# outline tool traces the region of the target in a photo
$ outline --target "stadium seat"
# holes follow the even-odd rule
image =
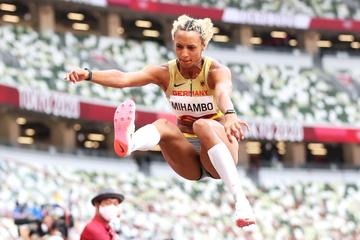
[[[0,179],[3,183],[0,189],[0,215],[6,217],[1,219],[0,230],[1,236],[10,239],[16,236],[16,227],[12,220],[12,213],[15,207],[15,202],[27,203],[29,207],[47,203],[57,204],[67,207],[71,206],[71,213],[76,221],[75,226],[70,232],[73,239],[78,239],[83,226],[93,216],[93,209],[89,200],[96,189],[105,186],[115,186],[122,191],[126,197],[120,226],[122,239],[247,239],[349,239],[360,234],[358,227],[360,220],[359,212],[360,200],[360,183],[343,183],[335,184],[310,182],[306,183],[278,184],[267,186],[257,186],[245,177],[242,182],[252,204],[257,217],[257,225],[237,232],[231,220],[233,208],[231,195],[226,191],[221,181],[209,181],[191,182],[169,177],[144,176],[141,172],[127,173],[106,173],[97,171],[66,169],[51,165],[45,168],[25,164],[13,159],[0,158]]]
[[[71,33],[50,33],[40,34],[28,27],[10,26],[1,26],[0,35],[4,39],[0,46],[1,57],[7,59],[0,64],[1,82],[15,86],[21,86],[32,87],[46,91],[50,90],[63,92],[79,96],[86,99],[103,99],[115,104],[129,98],[133,98],[137,104],[157,110],[167,111],[169,107],[160,89],[152,84],[139,88],[127,88],[121,89],[108,88],[95,84],[88,84],[84,82],[77,84],[66,83],[63,79],[65,72],[77,66],[95,69],[119,69],[127,71],[136,71],[149,64],[161,64],[175,56],[172,52],[156,42],[127,40],[102,36],[77,36]],[[269,117],[275,119],[289,119],[303,122],[308,124],[321,123],[349,123],[360,121],[360,105],[357,100],[360,95],[359,85],[360,74],[342,69],[336,69],[332,71],[323,70],[310,66],[299,66],[295,63],[270,64],[258,62],[255,55],[254,60],[247,62],[234,62],[226,63],[233,73],[235,89],[233,96],[235,106],[241,115],[249,117]],[[336,79],[343,79],[344,73],[351,77],[353,85],[341,87]],[[218,48],[212,45],[210,50]]]

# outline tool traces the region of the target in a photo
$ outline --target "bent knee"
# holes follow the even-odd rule
[[[179,132],[173,130],[176,129],[176,125],[173,124],[173,123],[166,119],[162,118],[160,118],[153,122],[153,123],[159,131],[161,135],[162,140],[175,137],[178,133]]]
[[[152,123],[158,126],[162,126],[167,125],[170,123],[168,120],[164,118],[161,118],[156,120]]]
[[[198,134],[203,132],[207,130],[211,127],[211,124],[209,120],[205,119],[200,119],[196,120],[193,124],[193,130],[195,134]]]
[[[170,130],[173,126],[173,124],[168,120],[164,118],[160,118],[153,122],[153,123],[157,128],[160,131],[166,131]]]

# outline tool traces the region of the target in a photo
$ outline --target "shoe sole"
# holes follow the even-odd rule
[[[237,219],[236,221],[236,225],[239,227],[244,227],[257,223],[253,220],[245,219]]]
[[[130,100],[127,100],[119,105],[116,110],[114,116],[114,133],[115,137],[114,142],[114,149],[116,153],[119,157],[123,157],[127,156],[129,148],[129,142],[127,134],[129,129],[134,122],[135,116],[135,105],[134,101]]]

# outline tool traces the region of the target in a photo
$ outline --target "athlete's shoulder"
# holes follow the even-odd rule
[[[148,65],[143,68],[143,72],[144,72],[153,76],[155,76],[159,77],[168,72],[168,66],[167,64],[163,64],[161,65]]]
[[[161,65],[148,65],[143,68],[143,71],[150,72],[158,72],[162,71],[167,70],[167,64],[163,64]]]
[[[170,59],[167,63],[167,65],[172,65],[176,64],[177,59]]]
[[[217,60],[213,58],[207,57],[211,62],[211,65],[209,70],[209,74],[221,72],[230,72],[229,68],[225,65],[221,63]]]
[[[159,65],[150,65],[146,66],[143,70],[143,72],[151,76],[153,80],[152,83],[156,83],[157,85],[161,86],[162,89],[166,89],[168,82],[169,74],[168,65],[166,62],[165,64]]]

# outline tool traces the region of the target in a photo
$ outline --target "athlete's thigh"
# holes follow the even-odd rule
[[[166,121],[157,121],[154,123],[162,133],[162,137],[159,144],[162,153],[164,158],[169,164],[174,171],[181,176],[189,180],[198,180],[201,175],[201,168],[200,157],[191,143],[189,143],[183,135],[183,134],[176,125],[169,122],[165,120]]]
[[[228,148],[233,158],[234,159],[229,159],[229,161],[234,161],[235,165],[237,165],[238,161],[238,143],[235,137],[232,137],[233,142],[230,142],[225,132],[224,128],[222,124],[214,120],[209,120],[211,125],[211,131],[213,131],[217,136]],[[220,178],[219,174],[217,172],[213,166],[210,160],[207,152],[208,150],[205,146],[201,145],[200,160],[202,165],[205,169],[207,171],[211,174],[212,177],[216,178]]]

